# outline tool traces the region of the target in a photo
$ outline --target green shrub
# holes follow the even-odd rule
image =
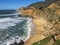
[[[51,37],[47,37],[49,38],[46,38],[37,42],[36,42],[31,45],[44,45],[50,41]]]
[[[54,43],[52,44],[54,45],[60,45],[60,40],[58,40]]]

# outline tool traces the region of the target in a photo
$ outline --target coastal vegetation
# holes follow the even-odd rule
[[[36,42],[31,45],[46,45],[46,43],[48,43],[51,39],[51,37],[48,37],[44,39]]]

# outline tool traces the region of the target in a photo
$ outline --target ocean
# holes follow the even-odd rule
[[[15,12],[15,10],[0,10],[0,45],[8,45],[15,42],[19,43],[21,38],[22,40],[26,41],[30,36],[31,26],[32,25],[31,20],[29,17],[18,17],[18,13]]]

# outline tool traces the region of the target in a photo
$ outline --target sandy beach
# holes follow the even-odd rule
[[[46,38],[43,34],[47,32],[48,31],[46,31],[42,28],[44,24],[44,27],[46,23],[44,23],[42,21],[38,22],[40,21],[38,19],[34,19],[33,21],[32,19],[32,24],[33,22],[34,26],[31,30],[30,34],[30,38],[25,42],[25,45],[31,45],[35,42],[39,41],[45,38]],[[43,23],[39,23],[41,22]],[[36,20],[37,20],[37,21],[36,22]]]
[[[37,32],[39,32],[38,30],[35,34],[34,32],[36,31],[32,32],[34,31],[31,31],[30,36],[30,38],[26,41],[24,45],[32,45],[33,43],[43,39],[44,38],[46,38],[41,34]]]

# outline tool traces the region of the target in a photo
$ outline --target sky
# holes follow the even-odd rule
[[[21,7],[25,7],[33,3],[41,1],[45,1],[43,0],[0,0],[0,10],[9,9],[16,9]]]

